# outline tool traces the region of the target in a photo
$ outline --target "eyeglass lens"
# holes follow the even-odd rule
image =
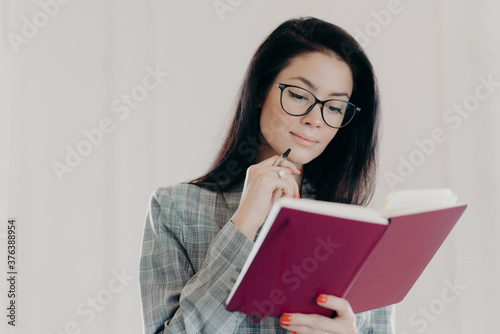
[[[296,87],[286,87],[282,93],[282,106],[287,113],[298,116],[303,115],[311,110],[316,100],[314,96],[306,90]],[[350,121],[354,114],[354,109],[353,105],[345,101],[337,100],[329,100],[324,104],[323,111],[323,120],[329,125],[335,127],[341,127]]]

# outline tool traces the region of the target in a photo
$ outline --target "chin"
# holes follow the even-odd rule
[[[293,148],[292,150],[288,160],[298,164],[304,165],[310,162],[320,155],[318,154],[314,154],[311,152],[295,152],[297,154],[292,154],[294,153]]]

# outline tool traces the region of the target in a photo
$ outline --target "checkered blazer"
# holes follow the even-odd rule
[[[225,302],[254,243],[240,232],[230,221],[238,206],[241,197],[242,185],[237,189],[222,193],[218,193],[190,184],[179,184],[173,186],[157,188],[151,195],[146,219],[140,264],[140,280],[144,333],[290,333],[279,325],[279,318],[266,317],[259,323],[252,322],[244,313],[226,311]],[[355,315],[358,333],[371,334],[395,333],[394,324],[394,307],[390,306]]]

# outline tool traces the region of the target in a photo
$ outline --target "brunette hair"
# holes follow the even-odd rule
[[[377,159],[379,114],[379,98],[376,78],[371,64],[361,47],[352,36],[343,29],[335,25],[313,17],[306,17],[288,20],[277,27],[258,48],[250,63],[241,86],[235,114],[229,129],[227,137],[213,165],[206,174],[189,182],[197,185],[219,191],[225,191],[243,183],[247,168],[255,163],[259,145],[263,140],[260,128],[260,106],[278,73],[289,64],[294,57],[311,52],[321,52],[330,55],[334,54],[349,65],[353,78],[353,91],[349,101],[362,109],[346,127],[340,129],[324,151],[316,158],[303,166],[303,183],[316,199],[361,205],[368,203],[374,192]]]

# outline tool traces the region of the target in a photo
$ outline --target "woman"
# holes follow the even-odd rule
[[[334,296],[318,295],[317,304],[339,313],[335,319],[313,314],[283,314],[280,319],[267,317],[259,323],[253,323],[244,313],[226,311],[225,301],[251,249],[260,227],[273,204],[273,198],[278,191],[285,197],[303,197],[347,203],[366,204],[373,193],[375,171],[379,112],[377,85],[370,62],[356,41],[341,28],[313,17],[285,21],[262,43],[251,61],[239,94],[239,102],[226,140],[213,166],[207,174],[189,183],[160,188],[153,193],[147,217],[140,268],[140,279],[145,333],[325,333],[393,333],[393,307],[387,307],[355,315],[346,300]],[[272,165],[289,147],[292,151],[281,167]]]

